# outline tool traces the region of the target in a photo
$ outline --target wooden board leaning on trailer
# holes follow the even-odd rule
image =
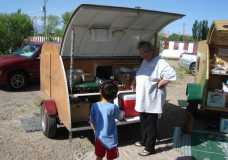
[[[223,53],[224,51],[228,51],[228,22],[227,20],[217,20],[219,21],[214,21],[209,31],[207,42],[208,43],[204,46],[208,46],[207,49],[209,52],[207,60],[207,68],[206,73],[208,76],[207,80],[208,80],[207,86],[206,89],[206,94],[204,99],[205,105],[206,103],[205,108],[209,110],[220,111],[228,112],[228,108],[227,104],[228,98],[228,94],[224,92],[225,93],[221,93],[221,98],[219,99],[223,99],[224,103],[223,105],[219,103],[218,102],[217,107],[213,106],[209,106],[209,102],[210,102],[209,98],[215,94],[220,90],[223,90],[223,84],[228,78],[228,73],[225,73],[226,69],[225,68],[224,73],[222,72],[215,72],[214,68],[215,69],[217,65],[228,69],[228,52],[227,53]]]
[[[69,95],[67,86],[67,82],[63,63],[62,58],[59,54],[59,45],[54,43],[45,43],[42,48],[42,49],[40,61],[41,85],[41,90],[43,94],[43,98],[46,99],[51,99],[55,101],[57,108],[58,116],[61,121],[67,129],[71,130],[71,123],[70,108]]]

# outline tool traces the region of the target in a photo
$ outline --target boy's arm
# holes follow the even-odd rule
[[[114,115],[116,119],[120,120],[124,120],[125,116],[125,112],[121,110],[120,110],[118,106],[115,106],[114,113],[115,111]]]
[[[118,120],[124,120],[125,118],[125,112],[121,110],[120,111]]]
[[[94,132],[95,132],[95,126],[90,120],[89,124],[90,122],[90,125]]]
[[[94,123],[94,118],[95,120],[94,115],[94,106],[93,105],[91,106],[90,117],[89,122],[91,127],[94,131],[95,133],[95,129],[96,127]]]

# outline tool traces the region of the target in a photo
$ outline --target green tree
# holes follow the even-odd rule
[[[195,41],[206,40],[209,29],[208,25],[208,21],[207,20],[199,21],[195,20],[194,25],[193,23],[192,30],[193,40]]]
[[[193,38],[194,40],[198,40],[198,32],[197,34],[198,26],[198,22],[196,19],[195,21],[192,28],[192,32]]]
[[[55,33],[58,28],[59,24],[60,26],[61,21],[59,16],[52,15],[48,15],[50,16],[47,16],[47,26],[46,30],[47,28],[47,33]]]
[[[68,23],[73,12],[65,12],[62,16],[63,21],[64,25],[64,30],[65,28]]]
[[[208,33],[209,29],[208,25],[208,21],[204,20],[202,22],[202,29],[201,27],[202,35],[202,40],[206,40]]]
[[[168,37],[169,42],[170,41],[182,41],[180,42],[185,41],[191,41],[189,42],[193,41],[193,40],[192,36],[179,34],[174,33],[172,34]]]
[[[4,54],[8,53],[9,49],[14,49],[20,46],[24,39],[29,36],[33,34],[33,27],[32,22],[29,16],[25,15],[26,14],[21,13],[21,10],[19,10],[15,13],[7,14],[0,14],[0,54]]]
[[[174,33],[172,34],[168,37],[169,42],[170,41],[183,41],[183,35],[179,35],[179,34]]]

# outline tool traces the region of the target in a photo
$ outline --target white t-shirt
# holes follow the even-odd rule
[[[164,60],[158,56],[149,61],[143,60],[143,61],[141,65],[136,74],[136,103],[135,110],[139,112],[154,113],[162,113],[162,109],[165,103],[166,95],[166,93],[165,88],[161,89],[157,89],[158,81],[162,79],[172,81],[176,80],[176,73],[174,69]]]

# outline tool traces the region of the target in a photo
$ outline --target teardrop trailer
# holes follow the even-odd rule
[[[228,20],[217,20],[213,22],[208,34],[207,40],[198,42],[197,56],[198,70],[195,77],[195,83],[191,83],[187,85],[186,93],[189,104],[187,108],[194,113],[199,109],[209,111],[215,114],[217,113],[223,116],[227,117],[228,109],[228,77]],[[228,121],[226,117],[227,123]]]
[[[146,40],[150,41],[155,45],[158,52],[158,32],[167,25],[173,21],[182,17],[185,15],[139,9],[106,6],[90,5],[83,4],[78,7],[72,15],[70,20],[66,28],[61,45],[59,44],[48,42],[43,45],[42,49],[40,66],[41,76],[41,91],[42,95],[41,112],[42,130],[45,135],[50,138],[55,137],[57,129],[57,124],[62,124],[66,127],[70,134],[74,131],[91,129],[88,122],[90,109],[90,104],[99,100],[100,96],[98,90],[99,82],[108,79],[113,79],[118,82],[119,92],[119,97],[116,103],[121,99],[120,95],[126,93],[125,97],[129,97],[131,108],[134,103],[134,92],[129,88],[135,72],[141,61],[137,53],[137,43],[141,40]],[[139,121],[139,118],[132,108],[132,112],[126,120],[117,122],[119,125],[135,123]]]

